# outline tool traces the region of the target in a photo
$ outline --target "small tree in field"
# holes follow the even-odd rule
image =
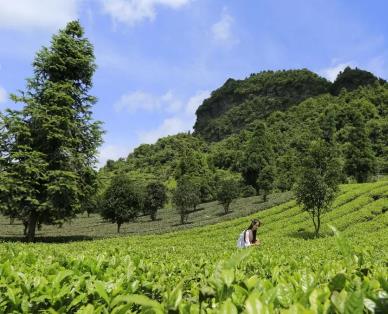
[[[200,203],[199,190],[191,181],[184,177],[177,181],[177,187],[173,194],[173,203],[175,204],[176,208],[180,215],[181,219],[181,225],[187,222],[190,211],[194,210],[196,206]]]
[[[273,188],[274,176],[275,176],[273,167],[270,165],[266,165],[260,173],[258,179],[257,186],[258,184],[259,188],[263,193],[263,201],[265,202],[267,201],[267,197],[270,192]]]
[[[227,179],[220,182],[219,187],[217,194],[217,199],[222,206],[223,206],[225,214],[229,212],[230,205],[233,201],[233,200],[239,196],[239,183],[232,179]]]
[[[106,190],[103,196],[101,207],[101,215],[104,219],[117,224],[117,231],[119,234],[122,224],[125,223],[130,222],[135,220],[142,207],[141,198],[140,193],[137,186],[124,175],[118,175],[113,178],[111,183]]]
[[[311,143],[306,155],[302,160],[300,171],[300,176],[297,182],[295,191],[297,203],[302,206],[302,210],[309,213],[313,222],[315,230],[315,236],[318,237],[321,223],[321,215],[330,210],[330,208],[335,198],[337,192],[341,170],[340,164],[336,152],[335,147],[322,140],[318,140]]]
[[[155,181],[157,182],[152,182],[147,185],[146,188],[146,194],[144,204],[145,212],[150,215],[152,221],[156,220],[156,214],[159,209],[163,208],[167,201],[167,195],[165,186],[160,182]]]

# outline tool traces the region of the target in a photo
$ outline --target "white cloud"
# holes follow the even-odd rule
[[[179,117],[172,117],[164,120],[162,124],[157,128],[152,130],[146,131],[142,131],[138,133],[138,137],[141,143],[154,143],[160,138],[169,135],[171,135],[190,130],[192,126],[185,123],[183,119]]]
[[[135,91],[121,96],[120,100],[115,104],[116,111],[122,111],[120,110],[125,109],[132,113],[133,113],[139,110],[152,111],[159,108],[160,104],[158,100],[153,95],[140,91]]]
[[[126,158],[128,155],[132,150],[129,146],[130,145],[103,145],[100,149],[98,156],[98,169],[106,164],[107,160],[116,160],[120,158]]]
[[[206,98],[210,97],[210,92],[208,91],[198,91],[196,95],[192,96],[188,101],[185,109],[187,115],[194,118],[195,120],[195,113],[197,109],[202,103]]]
[[[377,56],[369,60],[366,65],[366,69],[372,72],[373,74],[386,79],[388,74],[386,63],[386,56],[382,55],[378,56]]]
[[[172,91],[167,91],[164,95],[160,96],[156,96],[142,91],[135,91],[122,95],[119,100],[115,105],[116,110],[119,111],[126,109],[128,112],[133,113],[139,111],[146,111],[151,112],[160,111],[164,111],[172,113],[179,111],[182,105],[181,101],[174,95]]]
[[[28,31],[32,29],[42,29],[55,30],[65,25],[69,21],[77,18],[78,4],[79,0],[0,0],[0,28],[15,29],[17,30]]]
[[[182,105],[182,102],[171,92],[173,91],[168,91],[168,92],[164,94],[161,98],[161,103],[166,105],[165,106],[164,109],[168,112],[172,113],[177,112],[181,109]]]
[[[233,43],[237,42],[235,38],[233,37],[232,28],[234,21],[233,17],[227,13],[225,9],[224,9],[222,13],[221,18],[219,21],[212,25],[211,32],[212,30],[213,37],[216,41],[226,43]]]
[[[0,103],[2,103],[6,102],[7,98],[7,93],[5,89],[1,86],[0,87]]]
[[[349,61],[348,62],[336,63],[339,61],[335,59],[332,62],[332,66],[323,69],[317,72],[332,82],[336,79],[337,75],[347,67],[355,68],[356,67],[363,70],[369,71],[375,75],[380,77],[384,77],[388,74],[385,61],[386,59],[384,55],[380,55],[369,59],[363,60],[363,62]]]
[[[324,77],[333,82],[336,78],[339,72],[343,71],[347,66],[354,67],[354,63],[352,62],[345,62],[347,63],[342,63],[334,65],[330,67],[320,70],[319,73]]]
[[[129,25],[133,25],[147,19],[151,21],[155,19],[157,6],[164,6],[169,7],[173,9],[177,9],[189,3],[192,0],[102,0],[102,3],[104,12],[110,15],[114,21],[124,23]]]
[[[195,111],[197,110],[198,106],[202,104],[203,100],[210,96],[210,91],[198,91],[195,95],[188,99],[184,106],[181,107],[181,110],[174,115],[165,119],[158,127],[152,130],[138,132],[139,143],[152,143],[156,142],[160,138],[169,135],[173,135],[178,133],[183,132],[191,131],[195,120]]]

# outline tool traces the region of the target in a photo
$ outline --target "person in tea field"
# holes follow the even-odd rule
[[[257,229],[261,226],[261,222],[257,219],[253,219],[250,224],[248,228],[241,233],[237,242],[237,247],[243,248],[244,247],[248,247],[254,245],[258,245],[261,243],[260,242],[257,238]]]

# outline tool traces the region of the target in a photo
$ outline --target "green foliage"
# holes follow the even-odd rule
[[[371,85],[377,82],[383,83],[386,81],[379,79],[370,72],[358,69],[359,68],[351,69],[350,67],[346,67],[344,70],[339,73],[331,88],[331,92],[335,95],[338,95],[342,89],[347,89],[345,90],[351,91],[356,89],[361,86]]]
[[[241,189],[241,196],[244,197],[251,197],[256,195],[256,190],[253,186],[247,185],[242,188]]]
[[[121,174],[114,177],[105,192],[103,196],[101,207],[101,215],[104,219],[117,224],[117,232],[119,233],[122,224],[135,220],[143,208],[143,195],[140,187],[129,179],[126,175]]]
[[[345,163],[344,168],[345,172],[348,176],[353,177],[360,183],[365,182],[376,173],[376,161],[374,153],[372,149],[372,144],[368,136],[365,124],[360,114],[357,111],[354,115],[352,124],[343,129],[341,135],[346,138],[346,142],[344,145],[344,151]]]
[[[195,134],[209,141],[218,141],[233,133],[242,129],[250,122],[256,119],[264,117],[270,113],[277,110],[285,110],[292,106],[297,104],[307,98],[328,92],[331,84],[326,80],[307,70],[301,70],[275,71],[265,71],[257,74],[253,74],[249,77],[243,80],[238,80],[228,79],[222,87],[212,92],[211,97],[205,100],[196,112],[197,116],[197,120],[194,126]]]
[[[150,216],[153,221],[156,220],[156,214],[159,209],[163,208],[167,201],[167,195],[165,186],[161,182],[155,181],[150,183],[146,186],[145,192],[144,207],[144,211],[148,214],[150,214]]]
[[[230,206],[234,199],[236,199],[239,195],[239,184],[236,180],[230,179],[228,180],[222,180],[219,184],[218,190],[217,193],[217,199],[222,206],[223,206],[225,214],[229,213]]]
[[[181,218],[181,224],[187,223],[188,217],[190,212],[195,210],[197,205],[200,203],[200,198],[199,194],[200,192],[198,186],[187,177],[181,177],[177,182],[177,186],[173,194],[173,202]]]
[[[270,193],[273,188],[273,185],[275,173],[273,168],[270,164],[266,164],[268,165],[265,165],[260,173],[257,181],[257,185],[262,192],[263,194],[263,201],[266,202],[268,194]]]
[[[317,237],[319,233],[321,222],[321,215],[328,211],[335,198],[338,188],[340,169],[340,164],[336,155],[336,148],[322,140],[312,142],[306,154],[301,161],[300,176],[296,186],[295,192],[297,203],[302,205],[302,209],[310,214],[315,228],[315,236]]]
[[[268,183],[270,179],[268,174],[273,163],[274,155],[266,127],[264,123],[258,123],[255,127],[251,138],[250,138],[240,164],[242,176],[246,184],[253,186],[259,191],[261,187],[262,183],[259,179],[264,169],[266,168],[266,172],[262,178],[267,181],[263,183],[267,189],[269,185]]]
[[[295,234],[299,228],[306,226],[307,215],[292,201],[259,212],[254,215],[204,227],[161,235],[139,236],[62,244],[46,244],[0,243],[0,312],[9,313],[56,313],[169,313],[291,313],[361,313],[366,312],[385,313],[388,289],[386,260],[387,256],[386,218],[382,215],[370,222],[362,222],[358,219],[371,209],[386,205],[380,200],[374,200],[369,196],[377,194],[388,195],[388,181],[371,183],[343,185],[331,211],[325,215],[324,238],[306,240]],[[235,237],[245,228],[248,220],[259,217],[264,222],[259,231],[261,246],[239,250],[235,248]],[[340,232],[333,233],[325,223],[335,225]]]
[[[388,145],[386,145],[386,140],[388,137],[388,118],[386,117],[382,119],[372,119],[367,122],[366,127],[371,143],[373,152],[376,156],[377,170],[378,173],[388,173]]]
[[[276,161],[276,173],[274,178],[275,180],[273,185],[277,187],[280,191],[284,191],[291,190],[296,180],[297,174],[297,168],[298,160],[297,153],[294,148],[290,150],[279,156]]]
[[[94,169],[96,151],[101,142],[100,122],[93,122],[91,109],[96,99],[88,93],[92,85],[92,77],[95,70],[93,47],[87,39],[83,37],[83,30],[78,21],[73,21],[57,34],[53,36],[50,47],[44,47],[37,53],[33,63],[34,76],[27,80],[26,91],[19,96],[12,95],[12,100],[26,104],[20,111],[8,111],[0,117],[0,126],[2,143],[0,153],[2,176],[1,198],[7,202],[5,213],[15,215],[28,223],[28,240],[33,241],[35,234],[36,226],[45,223],[59,223],[64,220],[70,219],[80,210],[82,202],[90,196],[96,177]],[[14,184],[19,188],[13,189]]]
[[[178,171],[177,167],[180,159],[190,151],[200,152],[204,152],[206,148],[205,142],[189,134],[183,133],[159,139],[155,144],[143,144],[136,148],[133,153],[129,154],[126,160],[122,159],[112,163],[107,164],[101,171],[106,175],[114,171],[126,171],[124,172],[135,171],[141,169],[141,172],[151,174],[161,180],[164,181],[176,176]]]
[[[209,171],[207,161],[205,155],[199,152],[192,149],[188,149],[183,151],[182,157],[179,160],[178,164],[176,168],[176,173],[175,177],[178,179],[184,176],[201,176],[206,175]]]

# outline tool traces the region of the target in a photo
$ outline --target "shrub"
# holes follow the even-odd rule
[[[159,209],[163,208],[163,207],[167,201],[167,195],[165,186],[160,182],[155,181],[150,183],[146,186],[146,193],[144,203],[145,213],[150,214],[151,220],[156,220],[156,214]]]
[[[101,215],[104,219],[117,224],[117,232],[120,233],[121,224],[135,220],[142,208],[141,192],[138,185],[134,182],[131,182],[126,175],[119,174],[114,177],[111,183],[106,190],[103,196],[101,210]]]
[[[177,187],[173,194],[173,202],[175,205],[177,210],[180,215],[181,221],[181,225],[187,222],[190,211],[195,210],[196,206],[200,203],[199,190],[197,186],[186,177],[183,177],[177,181]]]
[[[224,180],[220,182],[219,188],[217,194],[217,199],[223,207],[226,215],[229,211],[229,209],[230,205],[234,199],[238,197],[239,193],[239,189],[238,182],[232,179],[227,179],[229,180]]]

